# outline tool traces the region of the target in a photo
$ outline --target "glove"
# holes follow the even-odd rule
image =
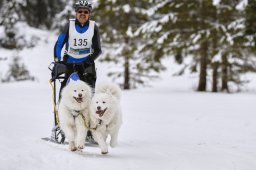
[[[63,61],[59,61],[54,63],[63,64],[65,65],[66,63]]]
[[[54,65],[53,69],[52,70],[52,80],[58,79],[61,74],[66,73],[67,69],[67,67],[64,63],[63,61],[57,61],[59,62],[55,62]]]
[[[56,57],[54,57],[54,62],[59,62],[59,59]]]
[[[65,64],[65,62],[63,61],[61,61],[58,59],[53,60],[55,61],[55,65],[58,64]]]

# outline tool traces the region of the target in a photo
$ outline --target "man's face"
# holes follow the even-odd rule
[[[78,9],[76,13],[76,17],[81,24],[85,24],[88,20],[90,15],[90,12],[86,9]]]

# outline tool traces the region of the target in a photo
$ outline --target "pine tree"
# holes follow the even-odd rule
[[[0,17],[1,15],[0,22],[0,26],[2,26],[4,27],[5,35],[7,35],[0,40],[0,45],[5,48],[9,49],[13,49],[17,47],[17,40],[16,33],[18,28],[15,27],[18,21],[24,20],[24,17],[22,13],[21,7],[26,5],[26,4],[25,0],[16,1],[14,0],[3,0],[1,10]]]
[[[252,59],[245,54],[247,54],[248,38],[243,36],[244,26],[244,15],[242,10],[238,8],[242,1],[238,0],[223,0],[218,4],[214,4],[212,0],[191,1],[181,0],[166,0],[162,1],[154,0],[159,3],[150,10],[155,12],[151,15],[151,20],[145,23],[138,31],[145,36],[143,37],[148,39],[144,47],[145,52],[152,54],[158,49],[163,55],[159,57],[170,56],[174,56],[178,63],[183,64],[185,68],[179,73],[183,73],[186,68],[189,68],[192,72],[199,71],[198,91],[206,91],[208,76],[212,74],[212,91],[216,92],[220,90],[225,91],[229,91],[229,85],[234,84],[240,86],[243,82],[240,77],[245,72],[246,68],[252,68],[251,63]],[[189,57],[193,59],[191,63],[183,63],[185,57]],[[219,79],[221,79],[221,89],[219,89]],[[155,39],[155,42],[149,41],[151,39]]]
[[[71,19],[74,18],[75,14],[74,7],[73,9],[74,1],[67,1],[63,2],[64,7],[63,8],[62,10],[61,8],[61,12],[57,13],[54,18],[52,27],[55,29],[60,29],[58,30],[62,29],[68,22],[70,18]]]
[[[184,57],[189,55],[193,56],[194,62],[190,65],[191,71],[196,71],[197,65],[198,63],[200,66],[200,73],[198,87],[198,91],[206,91],[207,68],[209,61],[208,47],[209,45],[209,36],[208,32],[211,25],[207,22],[213,14],[214,8],[211,0],[197,1],[175,0],[166,0],[164,1],[155,1],[160,3],[152,8],[153,13],[151,21],[146,23],[140,28],[140,32],[149,34],[147,39],[156,39],[156,42],[148,41],[144,49],[146,50],[150,49],[150,53],[154,53],[154,51],[162,51],[158,53],[160,58],[165,56],[169,56],[173,55],[178,62],[182,63]]]
[[[221,79],[221,91],[225,91],[230,92],[230,88],[234,85],[238,87],[244,83],[241,79],[241,75],[245,72],[245,68],[249,65],[248,61],[252,59],[248,55],[247,57],[248,52],[248,48],[246,47],[247,39],[244,35],[245,27],[245,19],[244,10],[237,7],[243,1],[237,0],[236,1],[230,0],[222,0],[218,6],[217,4],[218,16],[218,20],[219,28],[218,33],[220,34],[219,39],[219,49],[221,56],[220,64],[221,69],[220,73]]]
[[[53,0],[55,1],[49,0],[36,0],[38,1],[32,0],[26,0],[26,6],[23,7],[23,12],[25,16],[27,22],[30,26],[38,28],[43,28],[50,29],[52,26],[56,14],[60,12],[64,7],[65,5],[63,1],[61,0]]]
[[[140,1],[132,0],[108,1],[102,0],[98,0],[98,6],[94,10],[96,14],[93,16],[99,24],[101,32],[103,32],[102,36],[103,42],[107,47],[115,50],[115,53],[111,53],[112,50],[107,51],[107,56],[103,59],[106,61],[111,61],[117,64],[117,66],[124,69],[120,73],[120,70],[114,73],[108,73],[115,78],[124,78],[122,84],[124,89],[129,89],[134,87],[138,84],[145,84],[147,80],[151,79],[155,76],[152,72],[162,69],[162,65],[157,62],[157,56],[151,56],[148,58],[138,54],[138,52],[143,46],[144,40],[140,37],[135,35],[136,30],[146,21],[148,20],[147,9],[149,5],[148,1],[144,0]]]
[[[4,0],[0,0],[0,9],[2,7],[3,1]]]
[[[38,28],[49,29],[51,28],[55,14],[59,12],[63,8],[63,4],[64,4],[63,0],[54,0],[56,1],[48,0],[40,0],[36,1],[32,0],[2,0],[0,3],[0,26],[4,28],[5,34],[1,37],[0,42],[0,46],[9,49],[13,49],[18,48],[20,49],[25,47],[33,47],[35,44],[35,39],[41,39],[37,35],[29,36],[23,34],[21,30],[23,26],[29,27],[29,26]]]
[[[35,78],[32,76],[30,74],[25,65],[21,62],[21,58],[17,55],[15,57],[14,55],[12,62],[10,64],[9,69],[5,78],[0,81],[4,82],[19,81],[29,80],[32,80],[32,82]]]
[[[247,38],[254,40],[249,42],[253,43],[251,44],[252,48],[252,50],[256,51],[256,21],[255,23],[256,19],[255,13],[256,7],[256,1],[254,0],[248,0],[248,4],[246,8],[246,15],[245,28],[246,26],[245,35],[250,37]]]

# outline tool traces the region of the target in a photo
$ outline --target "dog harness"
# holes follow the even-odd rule
[[[72,117],[73,115],[74,121],[80,114],[84,122],[84,126],[88,129],[89,129],[89,125],[88,125],[85,117],[82,113],[82,110],[73,110],[69,109],[69,112],[70,110]],[[71,113],[77,113],[75,115]]]
[[[92,130],[96,131],[99,126],[102,125],[103,121],[101,119],[97,119],[99,120],[96,126],[97,127],[91,128],[90,126],[89,124],[89,129]],[[107,125],[106,126],[107,128]]]
[[[78,113],[76,115],[72,114],[72,115],[74,118],[74,119],[80,115],[82,115],[80,110],[73,110],[72,109],[73,113]]]
[[[68,109],[71,111],[69,112],[76,113],[76,115],[72,114],[72,115],[74,119],[75,120],[80,114],[81,116],[84,121],[84,125],[87,129],[95,131],[97,130],[97,128],[103,124],[103,121],[101,119],[97,119],[98,121],[97,125],[93,128],[91,128],[90,121],[88,125],[86,122],[87,122],[85,116],[82,114],[82,110],[74,110]],[[108,125],[105,126],[108,127]]]

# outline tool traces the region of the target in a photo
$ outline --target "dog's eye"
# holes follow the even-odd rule
[[[84,91],[83,89],[82,92]]]
[[[73,91],[76,92],[76,90]]]
[[[96,103],[98,104],[98,100]]]
[[[105,104],[107,102],[104,101],[101,103]]]

